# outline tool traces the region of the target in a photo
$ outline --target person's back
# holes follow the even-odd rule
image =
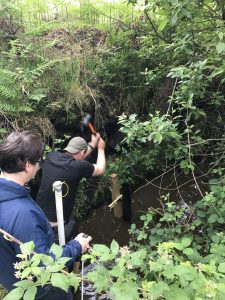
[[[93,165],[86,161],[82,160],[76,160],[74,159],[66,153],[54,152],[48,154],[43,165],[42,170],[42,175],[41,184],[37,196],[37,202],[42,209],[45,213],[49,221],[53,222],[57,222],[56,214],[55,199],[55,195],[53,191],[53,183],[59,180],[63,182],[62,188],[64,217],[64,221],[68,222],[73,206],[76,194],[81,178],[85,177],[87,178],[91,177],[94,169]]]
[[[106,145],[102,140],[99,143],[100,135],[93,136],[91,143],[88,144],[83,138],[79,137],[72,138],[67,147],[63,151],[65,152],[53,152],[48,154],[42,168],[42,175],[41,184],[37,196],[37,202],[43,210],[51,223],[57,222],[56,216],[55,197],[52,187],[54,181],[62,181],[63,183],[62,187],[64,220],[66,223],[69,221],[73,208],[75,202],[76,194],[81,178],[88,178],[94,176],[98,176],[104,173],[105,169],[105,155],[104,151]],[[92,164],[84,159],[90,154],[98,144],[98,156],[96,164]]]

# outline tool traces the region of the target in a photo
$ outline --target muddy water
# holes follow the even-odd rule
[[[91,215],[85,220],[79,224],[79,232],[85,232],[92,236],[93,240],[93,243],[103,243],[109,246],[114,238],[121,246],[127,245],[129,241],[129,237],[128,230],[133,222],[137,225],[141,224],[140,219],[141,215],[145,214],[149,207],[160,207],[160,201],[161,196],[170,193],[170,201],[178,202],[182,200],[189,204],[195,201],[201,197],[194,181],[190,178],[179,175],[174,177],[173,173],[167,173],[166,176],[153,180],[150,184],[146,182],[136,190],[133,191],[131,203],[132,217],[130,222],[119,219],[114,216],[113,209],[111,211],[106,204],[93,211]],[[204,186],[202,182],[197,182],[201,186],[201,190],[204,190]]]
[[[91,215],[86,220],[79,224],[79,232],[85,232],[92,236],[93,240],[92,243],[103,243],[109,246],[114,238],[122,247],[129,244],[129,237],[128,230],[133,222],[139,227],[141,225],[140,216],[146,213],[149,207],[161,207],[160,200],[162,195],[170,194],[169,195],[170,200],[179,203],[182,201],[189,205],[202,197],[193,179],[179,175],[174,176],[172,172],[166,174],[166,176],[160,177],[154,180],[150,180],[151,183],[145,183],[133,192],[131,201],[132,217],[130,222],[119,219],[114,216],[113,209],[111,210],[105,205],[93,211]],[[84,285],[83,296],[84,300],[104,300],[108,299],[106,295],[96,295],[92,286],[90,285]],[[84,268],[84,273],[90,271],[95,267],[90,265]],[[204,192],[204,186],[203,182],[198,182],[202,192]],[[76,299],[82,299],[80,293]]]

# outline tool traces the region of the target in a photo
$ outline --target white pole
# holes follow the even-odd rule
[[[61,246],[65,244],[65,240],[64,221],[63,213],[62,196],[62,182],[60,181],[55,181],[53,184],[53,190],[55,193],[56,212],[57,216],[58,235],[59,241],[59,245]]]

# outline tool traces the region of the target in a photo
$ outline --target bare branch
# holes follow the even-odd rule
[[[144,11],[146,12],[144,12],[153,30],[158,38],[162,40],[166,43],[169,43],[169,41],[167,41],[164,37],[159,34],[154,24],[151,19],[146,10]]]

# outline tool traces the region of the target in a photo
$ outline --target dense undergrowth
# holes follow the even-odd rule
[[[161,200],[162,208],[149,210],[143,218],[143,228],[130,227],[131,240],[128,248],[121,248],[114,240],[109,248],[103,245],[96,245],[86,259],[97,262],[96,270],[86,276],[94,283],[98,293],[107,292],[112,299],[224,299],[225,290],[224,279],[225,270],[224,265],[224,194],[225,168],[224,163],[225,67],[224,63],[225,53],[225,9],[223,1],[204,0],[200,1],[175,0],[133,1],[129,3],[107,5],[82,1],[80,9],[67,5],[55,4],[57,13],[50,14],[47,6],[29,2],[29,6],[15,6],[15,2],[0,0],[1,39],[0,82],[0,132],[2,136],[14,129],[33,129],[42,134],[48,147],[48,151],[62,144],[66,135],[81,134],[81,117],[87,112],[93,113],[95,125],[108,142],[110,153],[107,172],[96,190],[94,202],[96,206],[108,191],[108,175],[112,172],[118,173],[121,183],[129,183],[132,187],[149,178],[162,177],[170,170],[174,170],[174,181],[180,172],[191,177],[199,196],[197,202],[188,208],[188,213],[179,207],[166,194]],[[37,257],[30,260],[25,256],[26,263],[19,267],[21,279],[34,275],[39,279],[34,283],[30,280],[20,282],[17,291],[20,297],[28,287],[27,296],[31,300],[36,291],[34,285],[50,282],[54,285],[66,289],[69,285],[78,286],[80,279],[55,272],[64,267],[64,262],[48,262],[52,267],[45,271],[36,266],[42,258]],[[112,124],[116,124],[123,136],[122,142],[115,147],[115,134]],[[78,210],[84,208],[85,186],[79,191]],[[61,250],[53,248],[59,259]],[[84,215],[84,210],[76,215]],[[202,190],[202,183],[207,187]],[[88,138],[88,132],[83,135]]]

